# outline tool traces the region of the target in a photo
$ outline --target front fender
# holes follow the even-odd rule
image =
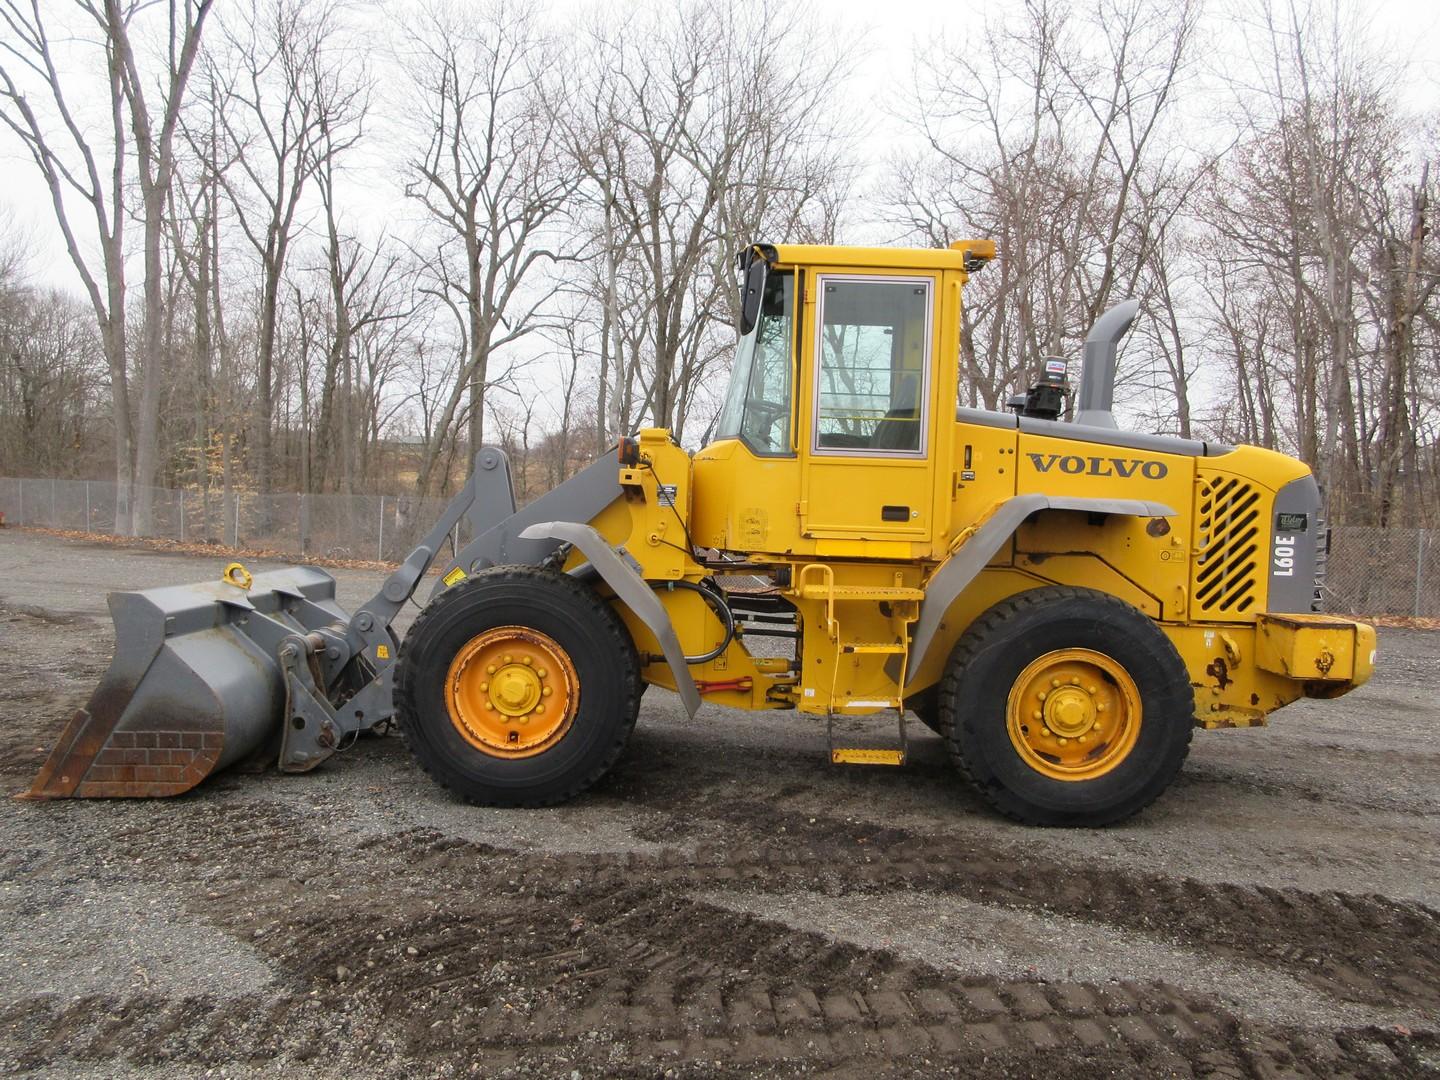
[[[685,656],[668,613],[649,585],[594,527],[574,522],[550,521],[531,524],[518,534],[522,540],[557,540],[571,544],[583,554],[595,570],[621,601],[627,605],[655,636],[674,677],[676,688],[689,716],[693,718],[701,703],[700,695],[685,660]]]

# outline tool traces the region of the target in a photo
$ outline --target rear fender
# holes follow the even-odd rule
[[[1013,497],[1003,502],[945,563],[926,581],[926,591],[912,635],[909,671],[913,674],[922,668],[930,651],[937,645],[938,632],[951,607],[1030,515],[1042,510],[1065,510],[1139,517],[1174,517],[1178,513],[1166,504],[1141,500],[1090,498],[1028,494]],[[899,678],[899,659],[892,657],[886,666],[892,678]]]

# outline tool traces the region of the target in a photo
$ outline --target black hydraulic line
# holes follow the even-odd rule
[[[763,626],[755,626],[742,623],[738,625],[744,637],[771,637],[776,638],[799,639],[802,634],[798,629],[782,629]]]
[[[688,665],[703,664],[720,656],[728,647],[735,635],[735,619],[723,596],[717,590],[692,582],[677,580],[678,581],[651,582],[651,587],[657,591],[672,590],[678,588],[696,592],[702,595],[725,627],[725,636],[717,647],[707,653],[696,656],[686,655],[685,660]]]

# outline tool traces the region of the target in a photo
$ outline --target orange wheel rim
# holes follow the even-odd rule
[[[1007,703],[1007,728],[1011,742],[1026,764],[1047,777],[1067,781],[1091,780],[1112,771],[1128,757],[1137,742],[1142,716],[1139,692],[1135,682],[1120,664],[1102,653],[1087,649],[1065,649],[1048,652],[1030,663],[1014,682]]]
[[[501,758],[526,758],[543,752],[562,739],[572,724],[578,703],[579,679],[566,652],[551,637],[530,628],[506,625],[485,631],[465,644],[452,661],[446,676],[446,706],[453,726],[468,743],[484,753]]]

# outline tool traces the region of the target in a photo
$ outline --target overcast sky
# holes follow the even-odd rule
[[[965,34],[1024,6],[1014,0],[827,0],[815,10],[835,20],[846,42],[853,42],[852,75],[835,104],[854,115],[864,134],[858,144],[861,165],[875,170],[895,151],[898,126],[887,118],[910,82],[914,49],[943,35],[958,42]],[[0,212],[7,212],[32,241],[31,279],[35,283],[79,291],[79,280],[63,248],[47,192],[28,156],[8,132],[0,132],[0,157],[5,182],[0,188]],[[1432,45],[1440,34],[1440,4],[1432,0],[1378,0],[1365,6],[1370,30],[1407,69],[1407,105],[1417,110],[1440,110],[1440,57]],[[415,214],[400,196],[394,162],[383,160],[384,143],[376,138],[364,148],[371,165],[351,165],[347,211],[364,219],[367,233]],[[1227,67],[1222,57],[1243,55],[1247,47],[1244,23],[1223,15],[1233,0],[1213,0],[1207,7],[1207,32],[1215,36],[1215,69],[1201,72],[1186,133],[1204,130],[1204,81],[1217,86]],[[856,201],[848,216],[846,240],[858,242],[885,242],[889,237],[869,219],[864,198],[867,182],[856,184]],[[96,118],[104,131],[104,107]],[[382,129],[386,118],[378,117],[376,127]],[[59,6],[60,0],[48,0],[47,6]],[[86,222],[77,216],[78,229]]]

